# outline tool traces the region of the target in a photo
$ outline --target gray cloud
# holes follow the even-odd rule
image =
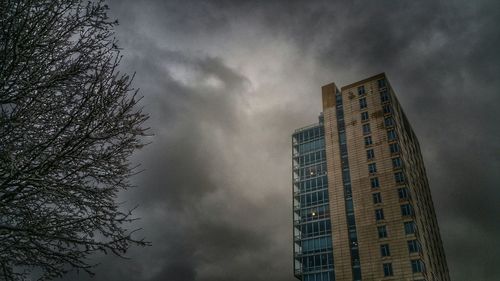
[[[117,34],[124,49],[123,71],[137,72],[135,85],[141,88],[153,133],[152,144],[136,155],[133,161],[141,162],[145,171],[133,179],[138,187],[121,195],[130,205],[141,204],[136,214],[143,218],[135,224],[153,244],[151,248],[131,249],[129,261],[107,256],[94,258],[100,264],[95,280],[292,280],[291,222],[290,135],[295,128],[314,122],[320,110],[320,86],[333,81],[343,85],[385,70],[421,142],[452,278],[457,281],[499,279],[500,226],[496,222],[500,213],[498,183],[500,140],[495,107],[500,102],[498,73],[499,69],[500,30],[497,23],[500,10],[498,1],[317,1],[313,4],[299,1],[111,1],[112,16],[121,19]],[[65,280],[89,280],[85,275],[70,274]]]

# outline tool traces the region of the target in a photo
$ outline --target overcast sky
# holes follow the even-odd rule
[[[133,162],[142,163],[145,172],[133,178],[138,187],[121,195],[130,207],[139,204],[136,215],[142,218],[136,225],[145,229],[140,233],[153,243],[152,247],[131,249],[128,260],[111,257],[95,257],[94,261],[100,263],[94,280],[187,281],[283,281],[292,280],[291,153],[291,133],[296,128],[316,122],[321,108],[321,86],[330,82],[345,85],[382,72],[386,73],[420,141],[427,170],[452,280],[457,281],[500,280],[500,136],[498,110],[500,102],[500,1],[204,1],[162,1],[112,0],[110,16],[119,19],[120,26],[115,30],[124,54],[122,71],[136,74],[135,85],[144,96],[142,103],[151,117],[148,124],[155,135],[151,144],[135,155]],[[88,280],[85,274],[67,276],[65,280]]]

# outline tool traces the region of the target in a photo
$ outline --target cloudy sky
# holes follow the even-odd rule
[[[149,125],[155,135],[150,145],[135,155],[133,162],[140,162],[146,171],[134,178],[137,188],[121,195],[131,206],[139,204],[136,215],[142,218],[135,226],[144,228],[141,234],[153,243],[152,247],[131,249],[128,260],[111,257],[94,257],[100,263],[94,280],[187,281],[263,280],[283,281],[292,280],[291,217],[291,134],[294,129],[315,122],[321,109],[320,90],[322,85],[332,82],[344,85],[385,71],[421,143],[452,279],[456,281],[500,280],[500,184],[500,137],[498,109],[500,102],[500,1],[297,1],[160,1],[112,0],[110,15],[121,22],[116,31],[124,56],[122,70],[129,73],[136,72],[135,86],[141,89],[145,109],[150,115]],[[85,274],[71,274],[64,280],[88,280]]]

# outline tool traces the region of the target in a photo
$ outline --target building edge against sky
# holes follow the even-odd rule
[[[334,82],[322,87],[323,112],[319,115],[319,123],[295,130],[292,137],[293,155],[293,181],[294,273],[297,278],[307,281],[343,280],[409,280],[446,281],[450,279],[434,207],[418,140],[394,93],[385,74],[381,74],[344,86],[339,90]]]

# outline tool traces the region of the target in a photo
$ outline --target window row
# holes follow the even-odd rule
[[[301,258],[301,262],[303,267],[303,272],[315,271],[329,269],[333,268],[333,255],[332,253],[328,253],[326,254],[321,254],[309,256],[306,256]]]
[[[328,202],[328,190],[321,190],[321,191],[300,195],[300,206],[301,208],[310,206],[315,205],[322,204]]]
[[[404,204],[400,206],[401,212],[401,214],[403,217],[412,216],[414,215],[414,211],[412,205],[410,204]],[[384,220],[384,213],[383,209],[380,208],[375,210],[375,220],[377,221]]]
[[[328,204],[311,208],[302,209],[298,211],[301,219],[301,221],[305,221],[316,220],[328,217],[330,213]]]
[[[315,190],[320,189],[326,188],[328,183],[327,176],[321,176],[319,177],[305,180],[301,181],[298,183],[300,192],[307,192]]]
[[[326,161],[322,163],[318,164],[299,169],[298,172],[300,179],[305,179],[315,177],[326,174],[326,168],[327,170]]]
[[[299,143],[325,136],[324,135],[324,127],[322,126],[316,126],[318,127],[314,127],[295,134],[294,137]]]
[[[423,261],[419,259],[415,260],[411,260],[411,265],[413,274],[414,273],[418,273],[425,272],[425,265]],[[384,276],[393,276],[393,272],[392,265],[391,263],[385,263],[384,262],[383,267]]]
[[[305,274],[302,276],[302,280],[305,281],[334,281],[335,279],[334,273],[333,271],[329,271],[327,272],[315,273],[309,274]]]
[[[297,146],[296,147],[298,153],[303,154],[312,151],[321,149],[325,147],[325,139],[323,138],[321,138],[316,140],[300,144]]]
[[[302,166],[307,165],[318,162],[326,161],[326,151],[324,150],[320,150],[322,151],[318,151],[300,156],[296,158],[298,162],[299,165]]]
[[[325,220],[312,222],[305,224],[300,225],[301,235],[301,237],[305,238],[310,237],[322,235],[331,233],[331,223],[329,219]]]
[[[403,222],[405,235],[411,235],[416,233],[416,225],[414,221],[411,221],[407,222]],[[378,238],[387,238],[388,236],[387,226],[383,225],[377,227]],[[421,249],[420,245],[419,247],[418,245],[417,249]],[[412,252],[412,250],[409,251]]]
[[[330,236],[323,236],[325,237],[320,237],[301,241],[302,251],[303,254],[307,254],[320,252],[331,251],[332,249],[332,241]]]

